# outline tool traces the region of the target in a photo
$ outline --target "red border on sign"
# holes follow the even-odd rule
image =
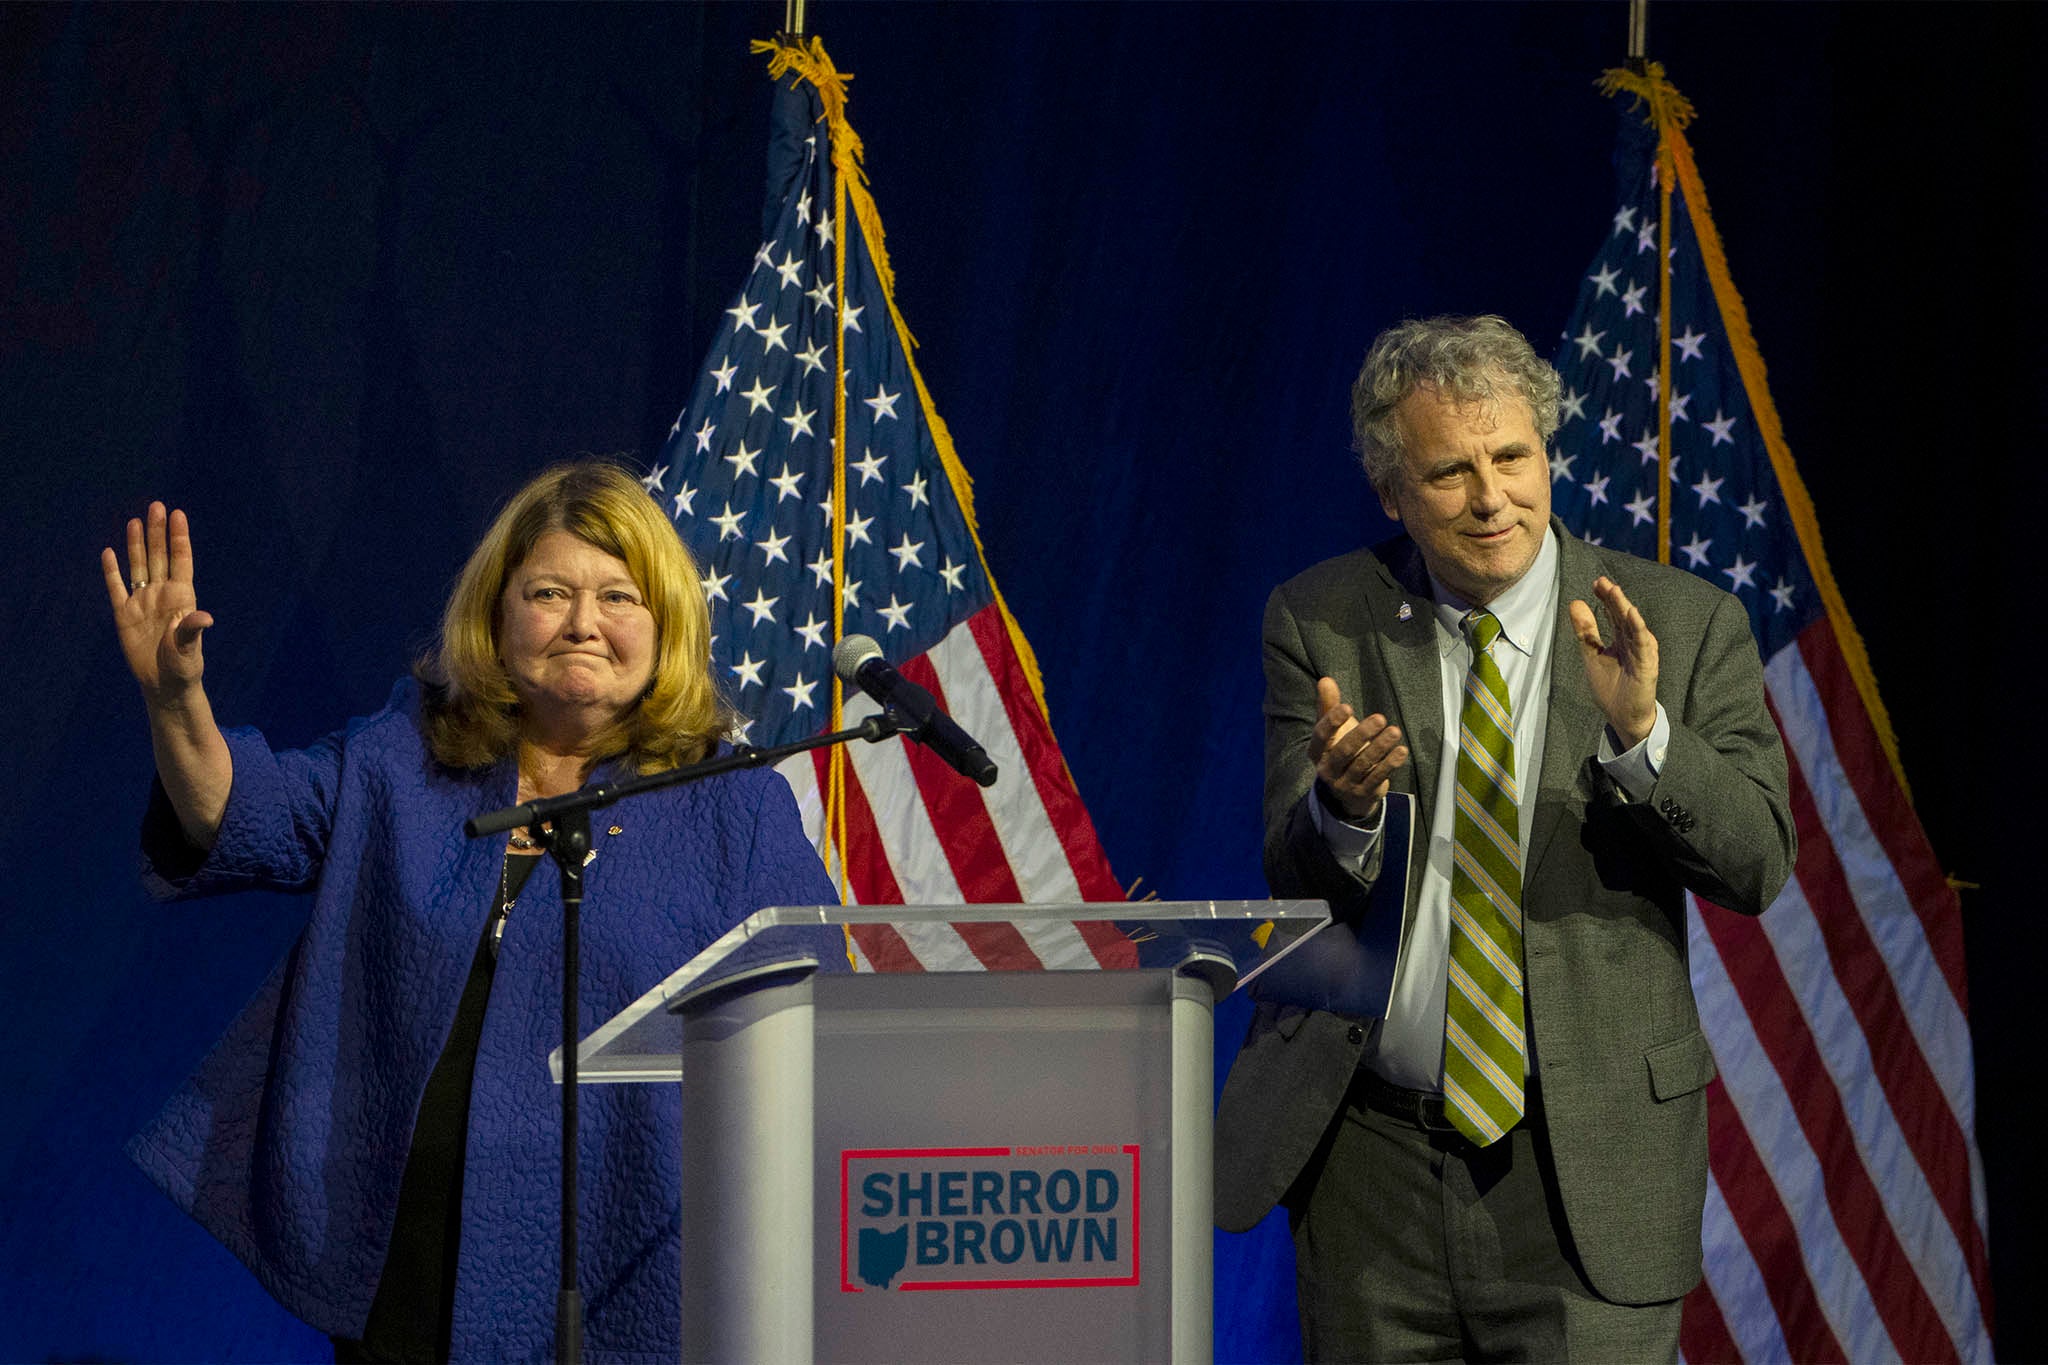
[[[1125,1144],[1120,1150],[1130,1158],[1132,1271],[1128,1277],[1017,1279],[922,1281],[898,1286],[901,1292],[951,1290],[1109,1287],[1135,1286],[1140,1283],[1141,1173],[1141,1144]],[[850,1163],[856,1159],[975,1157],[995,1157],[1015,1155],[1012,1147],[959,1148],[910,1148],[842,1149],[840,1156],[840,1275],[842,1292],[863,1293],[868,1289],[850,1282],[848,1248],[850,1225]]]

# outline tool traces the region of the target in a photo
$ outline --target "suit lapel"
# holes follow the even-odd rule
[[[1533,876],[1546,847],[1567,812],[1581,812],[1592,796],[1589,761],[1597,751],[1604,718],[1590,690],[1568,606],[1575,598],[1591,603],[1605,638],[1611,638],[1612,625],[1590,588],[1600,569],[1592,549],[1553,521],[1560,542],[1560,586],[1552,646],[1550,688],[1542,764],[1524,875],[1525,888]]]
[[[1436,767],[1444,735],[1440,668],[1431,589],[1419,554],[1405,537],[1384,546],[1374,557],[1378,570],[1369,584],[1368,595],[1383,657],[1381,661],[1391,694],[1385,704],[1391,708],[1387,714],[1402,727],[1410,755],[1406,771],[1418,804],[1415,828],[1427,831],[1431,826]]]

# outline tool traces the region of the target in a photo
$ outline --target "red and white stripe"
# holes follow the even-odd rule
[[[959,776],[928,750],[901,739],[848,746],[846,898],[857,904],[1003,904],[1124,900],[996,605],[959,624],[927,653],[897,665],[902,675],[928,689],[999,767],[998,783],[986,790]],[[1029,970],[1131,965],[1131,948],[1112,928],[1059,924],[1020,931],[1004,925],[964,923],[901,931],[882,925],[854,929],[856,966],[864,970]],[[824,790],[829,781],[829,754],[816,750],[779,765],[796,794],[807,831],[836,876],[839,860],[826,844]],[[878,707],[858,693],[842,707],[846,725],[854,725]]]
[[[1899,785],[1825,617],[1766,663],[1766,688],[1788,750],[1799,855],[1794,878],[1763,918],[1750,920],[1695,901],[1689,914],[1694,987],[1722,1077],[1712,1088],[1705,1283],[1687,1300],[1681,1343],[1687,1360],[1990,1361],[1984,1184],[1974,1136],[1973,1080],[1959,909]]]

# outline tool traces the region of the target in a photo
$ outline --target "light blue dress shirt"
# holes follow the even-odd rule
[[[1472,606],[1431,575],[1444,722],[1431,823],[1417,903],[1403,933],[1388,1014],[1367,1042],[1364,1064],[1390,1083],[1412,1089],[1441,1091],[1456,774],[1464,680],[1473,658],[1460,624]],[[1514,723],[1515,772],[1521,780],[1517,824],[1525,865],[1543,744],[1561,590],[1556,532],[1551,531],[1527,573],[1486,605],[1503,626],[1491,654],[1508,688]],[[1603,730],[1598,760],[1626,800],[1646,800],[1653,789],[1669,744],[1670,722],[1660,702],[1651,735],[1625,752],[1617,752],[1611,728]],[[1356,872],[1363,866],[1381,833],[1378,822],[1368,829],[1342,820],[1311,795],[1311,819],[1341,865]],[[1385,699],[1346,698],[1361,716],[1384,709]],[[1576,657],[1567,657],[1560,666],[1582,666]]]

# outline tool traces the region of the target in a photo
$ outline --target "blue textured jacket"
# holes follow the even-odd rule
[[[179,875],[177,826],[159,789],[143,831],[145,875],[158,894],[180,898],[247,889],[311,892],[314,906],[303,934],[204,1062],[129,1150],[146,1174],[243,1261],[283,1306],[319,1330],[361,1335],[383,1266],[418,1104],[453,1021],[500,880],[503,840],[464,838],[465,818],[515,801],[515,765],[462,774],[435,764],[419,731],[417,685],[400,682],[386,708],[301,751],[274,753],[254,730],[227,731],[235,777],[217,843],[195,873]],[[477,1057],[470,1109],[452,1348],[455,1359],[551,1359],[559,1248],[559,1094],[545,1060],[560,1038],[561,899],[551,864],[536,869],[506,926]],[[655,792],[595,813],[582,919],[581,1034],[586,1034],[759,907],[837,902],[782,777],[760,769]],[[670,1085],[587,1086],[580,1105],[579,1236],[589,1360],[674,1362],[679,1346],[679,1091]]]

